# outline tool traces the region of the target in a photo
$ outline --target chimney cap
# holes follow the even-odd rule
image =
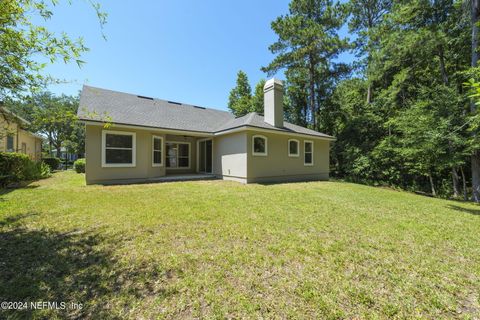
[[[270,78],[272,79],[267,80],[264,86],[264,90],[273,86],[279,86],[283,87],[283,81],[275,78]]]

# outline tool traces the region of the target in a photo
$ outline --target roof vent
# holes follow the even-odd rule
[[[182,105],[182,103],[171,101],[167,101],[168,103],[178,105]]]
[[[150,100],[155,100],[151,97],[143,96],[139,95],[137,95],[138,98]]]
[[[192,107],[205,110],[207,108],[203,107],[193,105],[195,106]]]

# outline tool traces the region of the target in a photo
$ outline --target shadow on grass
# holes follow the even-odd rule
[[[460,206],[454,205],[448,205],[447,208],[461,212],[468,213],[474,215],[480,215],[480,209],[466,208]]]
[[[66,309],[21,310],[0,310],[0,319],[47,318],[76,318],[107,319],[122,318],[122,312],[128,311],[128,302],[151,296],[160,297],[176,293],[172,291],[168,291],[161,287],[152,288],[152,283],[158,283],[159,278],[164,278],[166,273],[158,270],[154,264],[145,266],[121,266],[114,258],[111,250],[122,243],[117,239],[105,239],[99,233],[76,230],[66,233],[62,233],[44,230],[31,230],[23,227],[4,229],[17,225],[19,220],[29,215],[8,218],[0,224],[0,301],[25,302],[47,301],[68,303]],[[83,304],[81,309],[69,308],[71,302]],[[125,302],[115,304],[114,299],[119,297]]]

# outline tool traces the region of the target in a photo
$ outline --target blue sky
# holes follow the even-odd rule
[[[80,69],[75,63],[66,65],[61,62],[48,66],[46,72],[55,77],[69,81],[66,85],[53,85],[49,88],[53,93],[77,94],[84,84],[115,90],[222,109],[226,109],[229,91],[234,86],[238,69],[246,72],[253,88],[258,80],[267,76],[259,70],[274,58],[267,48],[277,39],[269,24],[277,17],[288,12],[288,0],[234,1],[196,0],[124,1],[101,1],[102,9],[108,13],[108,20],[103,31],[108,40],[102,38],[100,27],[94,11],[86,1],[74,1],[72,5],[60,4],[53,9],[54,15],[52,19],[42,23],[55,32],[65,32],[74,38],[82,36],[90,50],[81,59],[87,62]],[[350,60],[351,55],[344,55],[341,59]]]

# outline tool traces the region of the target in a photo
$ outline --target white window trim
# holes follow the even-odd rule
[[[167,150],[166,144],[170,143],[177,144],[184,144],[188,145],[188,155],[189,163],[188,167],[167,167],[165,163],[165,165],[166,169],[171,170],[183,170],[190,169],[191,167],[192,162],[191,155],[191,142],[177,141],[166,141],[165,146],[165,160],[168,156],[167,152],[166,154],[166,148]],[[178,151],[177,153],[177,164],[178,162]]]
[[[268,156],[268,139],[266,136],[260,135],[253,135],[252,138],[252,155],[255,156]],[[255,152],[254,146],[254,142],[255,138],[261,138],[265,140],[265,152],[263,153]]]
[[[106,130],[102,130],[102,167],[114,167],[118,168],[125,167],[136,167],[136,133],[134,132],[118,131]],[[132,136],[132,163],[118,164],[112,164],[106,163],[106,134],[125,135]],[[126,150],[130,150],[130,148],[123,148]],[[123,149],[121,148],[112,148],[115,149]]]
[[[164,146],[163,144],[164,140],[162,136],[152,135],[152,167],[162,167],[164,162]],[[155,163],[154,160],[154,153],[155,151],[159,151],[161,152],[161,156],[160,163]],[[160,139],[161,141],[161,149],[159,150],[155,150],[154,147],[154,143],[155,139]]]
[[[300,155],[300,144],[299,140],[295,139],[288,139],[287,150],[288,148],[288,156],[291,157],[299,157]],[[291,141],[295,141],[297,144],[297,152],[296,154],[290,153],[290,143]]]
[[[304,166],[313,166],[314,164],[314,144],[312,140],[304,140]],[[310,163],[306,163],[305,160],[305,149],[306,151],[305,145],[308,143],[312,144],[311,145],[311,150],[312,158],[311,156],[312,162]]]

